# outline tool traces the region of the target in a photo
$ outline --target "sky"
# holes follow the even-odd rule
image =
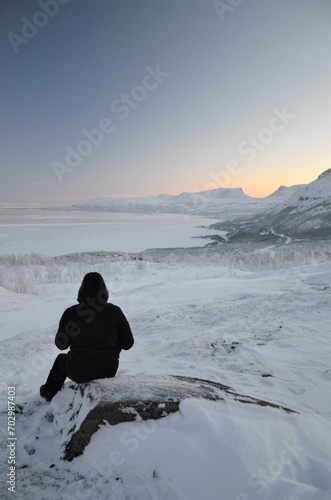
[[[131,196],[169,194],[210,189],[240,187],[250,196],[267,196],[279,187],[311,182],[330,166],[330,0],[0,0],[1,112],[1,163],[0,202],[69,203],[107,196]]]

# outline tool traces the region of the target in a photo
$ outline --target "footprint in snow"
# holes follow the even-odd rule
[[[305,393],[306,391],[302,387],[295,385],[293,385],[289,387],[290,392],[291,392],[296,395],[301,395]]]

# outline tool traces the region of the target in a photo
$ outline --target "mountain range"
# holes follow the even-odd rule
[[[198,215],[218,218],[223,221],[212,225],[213,230],[228,231],[225,237],[216,237],[217,241],[282,240],[288,241],[292,238],[312,237],[317,238],[331,238],[331,169],[322,173],[314,182],[289,187],[281,186],[272,194],[264,198],[256,198],[246,195],[241,188],[219,188],[212,190],[197,192],[185,192],[178,195],[161,194],[157,196],[99,198],[88,202],[72,205],[71,209],[89,211],[126,212],[148,214],[168,213]]]
[[[258,240],[284,240],[288,243],[293,238],[306,238],[327,239],[331,237],[331,168],[324,172],[314,181],[307,185],[293,191],[291,196],[284,199],[265,211],[240,219],[236,219],[226,223],[222,222],[211,225],[213,228],[227,232],[225,240],[233,242],[237,241]]]
[[[211,190],[198,192],[184,192],[178,195],[161,194],[157,196],[125,197],[114,197],[98,198],[94,200],[78,204],[72,205],[71,208],[77,210],[92,211],[125,212],[149,214],[162,213],[169,213],[199,215],[219,218],[223,218],[226,214],[230,216],[254,213],[257,211],[265,209],[287,199],[295,192],[305,185],[297,185],[290,187],[281,186],[272,194],[264,198],[256,198],[246,195],[241,188],[219,188]]]

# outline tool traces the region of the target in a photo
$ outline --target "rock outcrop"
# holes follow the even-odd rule
[[[235,401],[280,409],[290,413],[294,410],[259,399],[237,393],[229,387],[216,382],[189,377],[179,376],[156,376],[148,375],[126,376],[122,375],[111,379],[102,379],[83,384],[67,383],[62,390],[53,400],[51,404],[53,410],[55,431],[61,441],[63,452],[63,459],[70,461],[82,454],[94,433],[106,422],[112,425],[137,420],[159,419],[179,410],[181,401],[188,398],[202,398],[212,401],[229,399]]]

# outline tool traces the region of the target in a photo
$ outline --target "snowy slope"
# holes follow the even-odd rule
[[[275,191],[271,194],[269,196],[265,197],[265,200],[271,200],[275,202],[275,203],[279,203],[289,198],[296,192],[301,189],[305,188],[307,186],[304,184],[299,184],[301,185],[296,185],[289,187],[285,186],[281,186]]]
[[[300,189],[296,189],[292,196],[284,202],[276,207],[268,211],[271,213],[278,213],[289,206],[294,208],[295,211],[300,212],[304,212],[308,210],[314,210],[316,206],[325,206],[325,210],[320,210],[325,213],[329,210],[331,195],[331,168],[324,172],[314,181]]]
[[[302,266],[302,259],[313,254],[313,248],[295,244],[284,247],[268,248],[245,255],[249,270],[239,270],[235,264],[199,257],[180,263],[118,261],[106,264],[97,258],[90,262],[90,269],[102,272],[110,289],[111,301],[123,308],[132,326],[136,341],[133,349],[122,353],[118,376],[142,374],[152,377],[172,374],[193,376],[217,381],[231,386],[239,392],[287,406],[299,412],[290,415],[282,411],[229,401],[186,400],[181,404],[180,412],[154,422],[139,421],[100,428],[81,456],[68,463],[60,459],[59,431],[71,425],[62,411],[69,396],[64,388],[50,404],[43,403],[37,392],[58,352],[52,341],[62,310],[74,302],[79,284],[80,262],[68,261],[54,274],[50,263],[47,277],[36,266],[32,270],[34,295],[16,293],[0,288],[0,298],[2,306],[0,363],[3,375],[0,395],[1,415],[1,481],[3,499],[44,500],[328,500],[331,494],[330,471],[330,390],[331,376],[329,335],[330,287],[330,262],[317,262],[314,255],[310,264]],[[16,402],[24,405],[22,413],[16,416],[16,494],[7,491],[7,387],[15,386]],[[266,264],[265,269],[253,270],[258,262]],[[11,268],[10,276],[15,280],[15,269]]]
[[[331,237],[331,168],[320,175],[317,179],[301,189],[295,190],[290,198],[277,204],[266,211],[254,216],[248,217],[242,220],[232,221],[232,229],[227,236],[233,241],[251,238],[253,239],[273,237],[278,235],[283,238],[302,237],[327,238]],[[221,228],[223,224],[215,224],[213,228]]]

